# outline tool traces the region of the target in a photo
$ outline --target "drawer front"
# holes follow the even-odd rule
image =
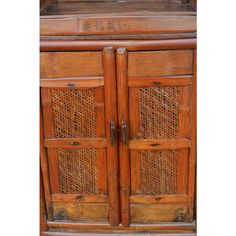
[[[155,51],[133,52],[128,53],[128,60],[129,64],[128,69],[128,75],[132,77],[141,76],[163,76],[178,75],[193,74],[193,50],[167,50],[165,51]]]
[[[50,52],[48,53],[44,52],[40,54],[41,65],[40,70],[41,68],[40,78],[53,78],[68,77],[91,76],[99,76],[103,75],[102,60],[102,52]]]

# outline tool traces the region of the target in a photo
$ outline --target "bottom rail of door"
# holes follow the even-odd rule
[[[182,235],[188,236],[191,235],[195,235],[196,225],[195,221],[191,223],[170,223],[150,224],[152,225],[146,224],[132,224],[128,227],[124,227],[121,225],[117,227],[113,227],[106,223],[88,224],[82,223],[56,222],[48,221],[47,226],[49,227],[49,231],[41,233],[41,236],[78,236],[85,233],[95,233],[108,232],[106,233],[112,232],[116,233],[139,232],[147,232],[169,233],[166,235],[171,235],[176,236],[172,233],[186,233]],[[183,234],[178,234],[181,235]]]

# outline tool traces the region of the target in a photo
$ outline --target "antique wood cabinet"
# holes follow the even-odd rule
[[[41,177],[41,235],[75,235],[80,232],[106,232],[148,231],[188,233],[195,233],[195,179],[196,145],[196,21],[195,1],[167,0],[90,1],[66,0],[49,1],[43,0],[41,4],[40,75],[41,137],[40,149]]]

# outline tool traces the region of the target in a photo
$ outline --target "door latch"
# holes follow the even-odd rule
[[[115,133],[116,129],[115,126],[114,121],[111,121],[110,124],[110,141],[113,146],[115,143]]]
[[[122,142],[125,144],[127,144],[127,128],[126,121],[122,121],[121,127],[122,133]]]

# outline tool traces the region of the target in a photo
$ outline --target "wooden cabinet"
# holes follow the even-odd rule
[[[41,39],[40,67],[41,113],[41,145],[40,152],[44,201],[46,220],[41,235],[58,235],[54,232],[66,231],[65,235],[70,235],[69,231],[110,231],[156,231],[195,232],[194,216],[196,141],[196,40],[192,36],[182,38],[181,33],[173,40],[170,36],[157,34],[148,39],[142,37],[138,40],[132,40],[133,32],[128,26],[120,25],[119,31],[122,27],[128,31],[127,39],[121,39],[125,36],[106,39],[109,34],[102,26],[93,26],[88,23],[79,29],[94,32],[94,28],[108,35],[104,38],[94,39],[80,35],[79,38],[64,35],[67,30],[76,35],[73,27],[68,24],[60,31],[58,19],[50,16],[43,16],[41,22],[42,26]],[[70,4],[66,3],[50,4],[44,11],[70,11],[71,4],[76,7],[75,2]],[[99,22],[90,17],[88,21]],[[128,23],[136,18],[129,17]],[[149,20],[157,20],[152,16]]]

